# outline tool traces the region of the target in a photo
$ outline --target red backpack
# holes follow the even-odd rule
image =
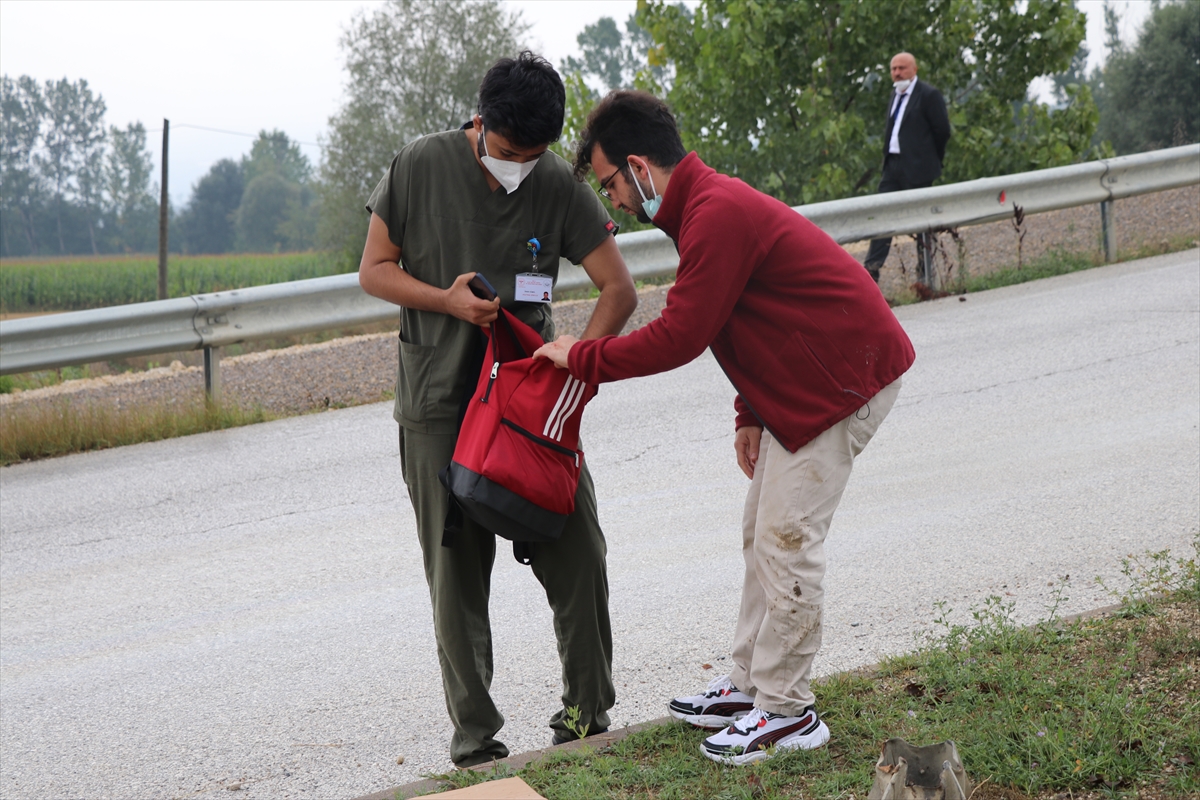
[[[528,564],[532,557],[531,543],[553,541],[561,536],[567,516],[572,513],[584,454],[578,449],[580,424],[584,406],[596,395],[599,387],[581,382],[546,359],[533,360],[532,353],[544,343],[540,335],[503,308],[488,330],[488,344],[475,392],[468,403],[451,463],[438,474],[452,497],[443,544],[452,545],[454,536],[461,528],[460,512],[495,534],[513,541],[516,560]]]

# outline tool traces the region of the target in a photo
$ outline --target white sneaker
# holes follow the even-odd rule
[[[829,741],[830,733],[827,726],[818,716],[814,706],[809,706],[801,716],[791,717],[763,711],[756,708],[724,730],[705,739],[701,747],[702,753],[711,760],[734,765],[743,765],[771,757],[776,751],[819,748]]]
[[[673,698],[668,705],[671,716],[701,728],[717,730],[725,727],[752,711],[754,707],[754,698],[738,690],[732,683],[728,675],[722,675],[710,682],[705,693],[699,695]]]

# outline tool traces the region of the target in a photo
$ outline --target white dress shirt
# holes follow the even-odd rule
[[[910,97],[917,82],[915,75],[910,84],[904,93],[894,95],[895,99],[893,103],[889,105],[888,113],[890,118],[892,113],[895,113],[896,103],[900,103],[900,109],[895,121],[892,131],[888,149],[888,152],[892,154],[900,154],[900,148],[898,136],[900,128],[906,109],[909,97]]]

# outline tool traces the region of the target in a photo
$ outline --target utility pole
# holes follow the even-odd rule
[[[168,156],[169,120],[164,118],[162,137],[161,170],[161,191],[159,225],[158,275],[157,296],[159,300],[168,299],[167,283],[168,222],[169,218],[168,172]]]

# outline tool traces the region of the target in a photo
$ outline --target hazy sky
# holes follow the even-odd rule
[[[252,135],[263,129],[279,128],[301,143],[315,166],[319,159],[318,138],[340,105],[343,79],[342,58],[338,43],[342,30],[358,10],[378,5],[378,1],[310,0],[306,2],[114,2],[110,0],[71,2],[0,0],[0,72],[14,78],[25,73],[37,79],[82,78],[107,101],[107,123],[121,126],[140,119],[153,133],[147,138],[157,163],[163,117],[171,119],[170,190],[176,208],[185,204],[192,185],[220,158],[236,158],[247,152],[252,138],[198,129],[192,125]],[[531,24],[530,43],[556,65],[578,51],[575,39],[584,26],[609,15],[621,23],[636,10],[636,0],[504,0]],[[1088,14],[1088,40],[1094,64],[1103,58],[1102,0],[1078,0],[1079,7]],[[1149,7],[1147,0],[1116,0],[1123,17],[1123,37],[1129,42]]]

